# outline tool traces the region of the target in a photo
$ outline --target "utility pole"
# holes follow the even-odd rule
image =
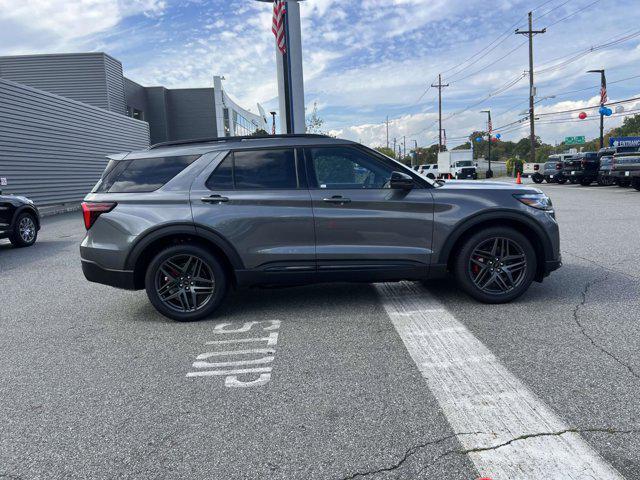
[[[484,110],[480,113],[487,113],[488,115],[487,132],[488,130],[488,168],[486,174],[486,178],[493,178],[493,173],[491,169],[491,141],[492,127],[491,114],[490,110]]]
[[[417,160],[418,152],[417,153],[418,145],[417,140],[414,140],[414,153],[412,165],[416,166],[415,165],[417,164]]]
[[[586,73],[601,73],[601,80],[600,103],[600,110],[604,107],[608,99],[607,96],[607,91],[605,71],[606,70],[602,69],[598,70],[590,70]],[[600,111],[600,135],[599,139],[600,149],[604,148],[604,114]]]
[[[438,75],[438,84],[430,86],[434,88],[438,87],[438,110],[439,136],[438,151],[441,152],[442,150],[442,88],[448,87],[450,84],[442,84],[441,74]]]
[[[386,121],[386,148],[389,149],[389,118],[387,114]]]
[[[536,34],[541,34],[546,32],[546,28],[539,30],[533,30],[532,12],[528,12],[528,30],[524,31],[518,29],[514,32],[517,34],[527,35],[529,42],[529,78],[530,84],[529,107],[531,147],[530,160],[534,164],[536,157],[535,154],[535,124],[534,105],[535,89],[534,85],[533,36]]]
[[[406,159],[406,136],[403,136],[403,161],[405,157]]]
[[[397,160],[396,149],[396,139],[394,136],[393,141],[393,148],[394,156]]]

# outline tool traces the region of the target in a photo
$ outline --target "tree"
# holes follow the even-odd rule
[[[325,132],[321,129],[324,124],[324,120],[319,116],[318,111],[318,107],[317,102],[314,102],[313,107],[311,114],[306,117],[306,129],[307,133],[316,134],[325,134]]]
[[[259,128],[257,129],[250,135],[256,137],[269,136],[269,133],[263,129]]]
[[[394,158],[395,160],[395,154],[393,150],[393,149],[386,147],[376,147],[375,150],[391,158]]]

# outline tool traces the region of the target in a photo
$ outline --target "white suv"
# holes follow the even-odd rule
[[[420,166],[418,170],[418,173],[429,178],[434,179],[438,176],[438,165],[436,164],[425,164]]]

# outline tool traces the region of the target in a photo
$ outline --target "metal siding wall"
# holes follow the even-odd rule
[[[7,177],[9,185],[2,190],[8,193],[24,194],[40,205],[56,204],[81,201],[99,179],[107,163],[106,155],[145,148],[149,143],[149,131],[147,123],[0,78],[0,176]]]
[[[217,135],[214,100],[214,90],[211,88],[201,88],[197,89],[176,89],[167,91],[169,99],[170,140],[181,140],[197,138],[214,137]]]
[[[130,107],[134,108],[143,112],[143,119],[146,120],[148,113],[148,106],[146,88],[124,77],[126,105]]]
[[[146,87],[148,108],[145,114],[145,120],[150,124],[150,134],[151,144],[154,144],[170,140],[170,131],[167,116],[167,90],[163,87]]]
[[[106,79],[106,87],[110,111],[126,115],[126,106],[124,82],[122,64],[114,58],[104,54],[103,56],[104,60]]]

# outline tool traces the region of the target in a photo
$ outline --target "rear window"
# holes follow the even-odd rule
[[[93,190],[94,193],[139,193],[155,191],[164,185],[197,159],[198,155],[182,156],[148,158],[131,160],[111,161],[108,165],[100,181]]]

